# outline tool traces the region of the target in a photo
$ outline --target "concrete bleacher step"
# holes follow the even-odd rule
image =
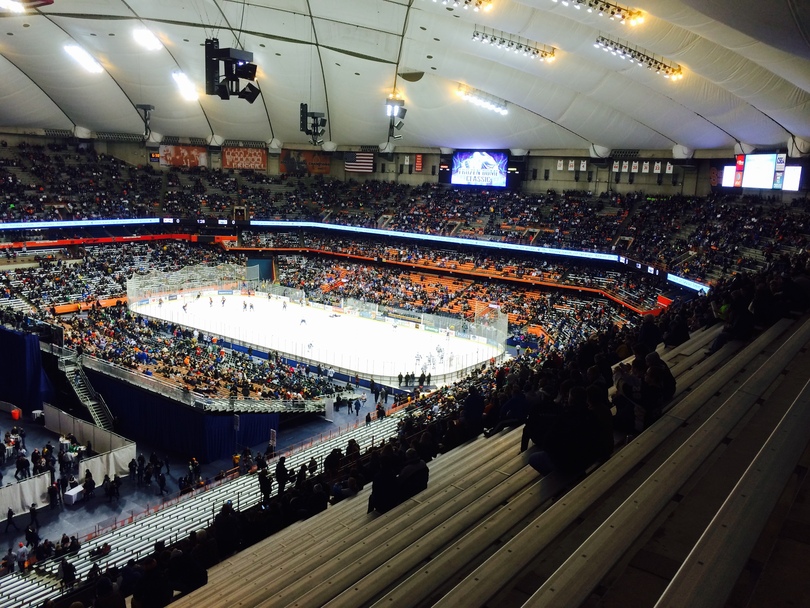
[[[545,581],[522,605],[527,606],[577,606],[587,599],[594,587],[610,588],[631,560],[636,559],[642,569],[661,577],[677,562],[676,554],[689,546],[687,539],[699,535],[707,523],[699,520],[712,514],[707,505],[713,497],[723,498],[739,476],[773,426],[776,407],[762,408],[763,401],[778,401],[784,412],[791,399],[770,399],[783,383],[786,369],[800,375],[810,360],[805,351],[810,338],[810,321],[790,327],[789,335],[771,343],[761,357],[754,360],[748,369],[742,368],[736,389],[709,415],[692,423],[674,414],[675,420],[687,424],[688,435],[643,481],[585,540],[571,550],[570,556],[556,569],[549,574],[549,564],[544,565],[537,581]],[[637,603],[639,598],[638,572],[635,568],[622,588],[625,594],[618,596],[618,604],[632,596]],[[665,549],[655,554],[649,543]],[[661,529],[661,521],[667,522],[667,528]],[[523,591],[530,592],[524,581]],[[643,601],[634,605],[649,605]]]
[[[267,550],[263,543],[271,546],[276,560],[287,560],[308,550],[315,545],[320,545],[327,534],[334,540],[343,535],[351,533],[375,517],[366,513],[366,507],[371,485],[369,484],[356,499],[345,500],[331,507],[324,513],[305,521],[295,523],[264,541],[220,563],[209,571],[209,581],[231,578],[234,574],[234,568],[241,569],[245,559],[259,559]],[[438,492],[443,485],[451,480],[460,464],[467,461],[474,465],[484,465],[489,457],[471,443],[467,443],[446,454],[441,455],[430,463],[431,481],[428,488],[420,494],[420,500],[424,500],[428,497]],[[510,441],[509,437],[505,437],[493,444],[497,449],[503,441]]]
[[[342,591],[352,588],[361,589],[361,578],[373,573],[378,568],[391,568],[391,563],[397,564],[398,557],[424,537],[432,539],[438,534],[454,538],[529,484],[536,482],[538,474],[532,469],[523,465],[526,459],[522,456],[514,456],[507,465],[480,479],[452,498],[433,505],[429,513],[422,514],[403,529],[393,535],[384,534],[378,539],[370,537],[317,569],[272,598],[275,603],[298,607],[324,605]],[[353,605],[362,598],[342,599]],[[477,471],[471,471],[467,477],[479,478]]]
[[[686,607],[699,608],[722,605],[726,603],[747,563],[755,561],[748,569],[752,572],[762,569],[762,549],[756,549],[760,535],[776,506],[786,495],[788,504],[795,502],[797,483],[791,483],[791,478],[805,476],[810,436],[810,381],[794,374],[793,379],[803,386],[753,459],[742,458],[742,465],[747,467],[683,562],[655,605],[670,608]],[[783,388],[789,388],[787,394],[795,392],[796,386],[784,387],[791,379],[787,377],[761,408],[773,417],[779,417],[785,402],[782,395],[776,396]],[[794,589],[773,592],[772,605],[789,605],[807,595],[806,591]],[[760,443],[743,441],[746,429],[734,437],[736,444],[749,451]],[[747,594],[738,593],[731,605],[744,605]],[[786,510],[783,504],[777,511],[776,518],[780,520]],[[774,536],[777,525],[764,536]],[[796,476],[799,461],[804,470]],[[750,426],[761,432],[752,418]],[[710,473],[698,482],[705,485]],[[771,410],[775,397],[781,402]],[[730,460],[728,453],[724,453],[722,458]]]
[[[312,582],[324,580],[328,572],[333,574],[357,559],[356,552],[361,554],[387,543],[410,525],[427,517],[441,517],[447,510],[446,504],[455,500],[457,504],[467,503],[496,485],[498,481],[519,470],[521,464],[515,458],[520,437],[518,432],[507,434],[493,445],[497,452],[470,453],[468,458],[452,459],[447,455],[442,456],[450,472],[448,476],[432,476],[427,490],[380,516],[364,516],[368,494],[361,496],[359,515],[364,519],[362,526],[351,531],[340,530],[327,544],[322,541],[317,545],[296,554],[288,553],[287,559],[276,562],[271,538],[263,542],[261,574],[249,581],[244,581],[235,589],[217,590],[212,598],[201,591],[189,594],[186,605],[181,600],[178,606],[217,605],[226,598],[230,605],[251,606],[271,598],[274,604],[283,605],[283,596],[292,599],[314,586]],[[470,471],[476,471],[486,478],[476,485],[468,475]],[[241,571],[238,554],[234,559],[234,567]],[[503,445],[513,445],[512,450],[506,449]]]
[[[447,591],[435,602],[436,606],[474,606],[510,604],[514,589],[526,579],[541,582],[549,573],[537,573],[538,565],[552,564],[564,559],[594,529],[620,504],[659,462],[691,435],[687,427],[710,415],[720,399],[727,397],[746,376],[745,366],[764,359],[761,351],[793,325],[789,320],[777,325],[740,352],[731,363],[721,367],[674,406],[669,413],[625,447],[513,537],[507,540],[484,562],[466,576],[458,579],[451,576]],[[531,593],[517,592],[517,596],[525,599]],[[402,605],[427,605],[407,602]]]
[[[452,482],[459,468],[463,467],[465,461],[473,466],[486,466],[489,457],[485,454],[481,454],[473,444],[469,442],[460,446],[448,453],[439,456],[429,463],[431,484],[419,496],[419,500],[423,501],[439,491],[444,484]],[[329,520],[325,518],[324,522],[315,522],[316,529],[311,531],[289,531],[290,540],[281,536],[278,542],[282,547],[289,545],[300,551],[302,532],[311,535],[318,543],[322,537],[322,532],[329,529]],[[371,491],[371,483],[369,483],[361,496],[364,506]],[[497,442],[497,446],[512,439],[505,436],[501,441]]]

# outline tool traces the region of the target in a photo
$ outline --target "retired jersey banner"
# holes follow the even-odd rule
[[[666,174],[672,174],[673,172],[673,167],[672,163],[668,162],[667,161],[666,168]]]
[[[631,167],[631,172],[637,173],[639,170],[639,162],[637,161],[633,161]]]
[[[587,169],[587,161],[585,160],[581,160],[580,163],[580,171],[586,171]]]
[[[657,173],[661,173],[661,161],[656,161],[654,164],[654,173],[659,174]]]
[[[558,159],[557,162],[557,169],[558,171],[562,171],[564,168],[564,162],[562,159]]]
[[[331,157],[327,154],[318,151],[306,150],[289,150],[283,149],[280,156],[279,163],[279,169],[281,173],[299,174],[306,173],[313,175],[328,175],[331,171]]]
[[[622,161],[622,172],[628,172],[629,168],[629,161],[625,160],[626,161]]]
[[[650,165],[649,161],[644,161],[642,164],[642,173],[649,173]]]
[[[202,146],[168,145],[160,145],[159,151],[160,155],[160,166],[190,167],[208,167],[208,159],[207,148]]]
[[[619,172],[620,166],[620,165],[619,161],[615,161],[613,162],[612,171],[615,172]]]
[[[267,150],[263,148],[229,147],[222,148],[222,168],[227,169],[248,169],[265,171],[267,168]]]

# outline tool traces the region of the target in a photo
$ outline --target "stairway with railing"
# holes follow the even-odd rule
[[[88,411],[94,423],[101,428],[109,431],[113,431],[113,417],[103,397],[95,390],[82,369],[80,357],[69,351],[64,351],[58,362],[59,369],[64,372],[75,395]]]

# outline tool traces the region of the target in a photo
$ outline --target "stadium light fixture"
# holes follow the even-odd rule
[[[476,26],[472,38],[473,41],[491,45],[492,47],[514,52],[515,54],[541,61],[551,62],[555,59],[556,48],[517,36],[513,36],[509,33],[482,26]]]
[[[663,58],[659,59],[652,54],[637,47],[634,47],[617,39],[611,39],[603,35],[599,35],[593,46],[624,60],[629,60],[630,63],[653,70],[658,74],[662,75],[666,78],[675,81],[683,79],[683,71],[680,65],[669,61]]]
[[[607,15],[611,20],[618,21],[623,25],[628,24],[631,26],[641,25],[644,21],[644,15],[640,10],[627,7],[607,1],[601,0],[561,0],[561,4],[566,7],[571,6],[577,10],[581,10],[584,6],[589,14],[596,12],[599,16],[603,16]],[[550,0],[556,4],[559,0]]]
[[[156,51],[162,49],[163,46],[159,39],[149,29],[141,27],[133,29],[133,38],[143,48],[150,51]]]
[[[386,107],[386,116],[391,117],[399,117],[401,112],[403,116],[405,111],[404,104],[404,100],[392,97],[387,98],[385,103]]]
[[[21,3],[17,1],[13,0],[0,0],[0,9],[6,10],[10,12],[19,14],[25,12],[25,6]]]
[[[180,71],[173,71],[172,76],[179,90],[182,97],[187,101],[196,101],[200,98],[195,86],[184,72]]]
[[[78,63],[86,70],[91,73],[100,73],[104,71],[103,67],[85,50],[81,47],[75,44],[68,44],[64,46],[64,50]]]
[[[253,62],[253,53],[242,49],[234,48],[219,48],[219,39],[211,38],[205,40],[205,95],[216,95],[225,101],[232,97],[246,100],[252,104],[262,92],[258,87],[249,83],[243,89],[239,80],[256,81],[257,67]]]
[[[484,92],[460,83],[456,94],[466,101],[504,116],[508,114],[508,109],[506,101]]]

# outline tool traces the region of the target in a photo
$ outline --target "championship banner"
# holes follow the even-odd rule
[[[299,174],[306,173],[313,175],[328,175],[331,171],[331,156],[322,152],[309,150],[292,150],[282,149],[279,161],[279,169],[281,173]]]
[[[666,168],[666,174],[672,174],[673,172],[673,167],[672,163],[668,162],[667,161]]]
[[[574,171],[575,169],[575,161],[572,159],[568,161],[568,171]]]
[[[580,163],[580,171],[586,171],[587,169],[587,161],[585,160],[581,160]]]
[[[661,163],[660,161],[656,161],[654,164],[654,170],[653,172],[657,174],[660,173],[661,173]]]
[[[620,167],[619,162],[620,161],[614,161],[613,163],[612,170],[614,173],[619,172]]]
[[[564,162],[562,159],[558,159],[557,162],[557,169],[558,171],[562,171],[564,168]]]
[[[202,146],[161,145],[159,148],[161,166],[190,167],[208,167],[208,159],[207,148]]]
[[[632,161],[631,172],[638,173],[639,169],[639,162],[637,161]]]
[[[415,154],[415,158],[414,167],[415,172],[421,172],[423,168],[423,155],[421,154]]]
[[[266,171],[267,167],[267,150],[263,148],[225,147],[222,150],[222,168],[227,169],[248,169]]]
[[[625,160],[623,161],[622,162],[622,172],[628,172],[629,168],[629,161]]]
[[[649,161],[644,161],[642,164],[642,173],[649,173],[650,165]]]

